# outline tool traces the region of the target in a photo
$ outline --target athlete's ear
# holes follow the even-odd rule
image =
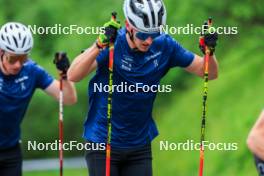
[[[128,22],[127,19],[125,22],[126,30],[130,32],[131,32],[132,28]]]
[[[1,58],[4,54],[4,52],[1,48],[0,50],[0,56]]]
[[[125,25],[127,29],[129,26],[129,24],[127,20],[125,20]]]

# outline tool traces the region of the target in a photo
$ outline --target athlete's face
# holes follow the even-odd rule
[[[2,70],[3,68],[6,73],[6,74],[11,75],[15,75],[19,73],[23,66],[23,65],[27,60],[27,55],[18,55],[6,52],[2,52],[1,54],[2,66]]]
[[[134,34],[134,42],[136,46],[137,49],[142,52],[146,52],[148,51],[150,47],[153,42],[153,39],[150,37],[148,37],[148,38],[144,40],[140,39],[137,37],[136,36],[136,31]]]
[[[133,42],[135,46],[139,51],[143,52],[147,52],[152,44],[154,39],[161,35],[159,34],[161,33],[146,33],[140,32],[135,29],[126,22],[126,27],[129,32],[133,35]]]

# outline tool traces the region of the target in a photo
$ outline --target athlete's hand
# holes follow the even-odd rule
[[[114,43],[117,35],[117,31],[121,28],[121,26],[120,22],[117,21],[113,18],[111,18],[111,20],[104,24],[105,32],[105,33],[99,35],[99,36],[96,43],[98,47],[102,49],[109,46],[110,43]]]
[[[57,52],[55,55],[55,57],[53,61],[53,62],[56,66],[56,67],[60,73],[60,75],[63,79],[67,79],[67,72],[70,66],[70,62],[68,58],[66,53],[64,52]]]
[[[213,55],[214,54],[216,45],[217,45],[218,35],[215,31],[214,33],[213,30],[212,26],[208,26],[206,23],[205,25],[202,36],[203,38],[199,43],[199,47],[203,54],[205,54],[206,46],[207,46],[210,51],[210,55]]]

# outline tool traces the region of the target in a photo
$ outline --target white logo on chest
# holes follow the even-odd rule
[[[23,77],[15,79],[15,83],[20,84],[21,88],[22,91],[26,89],[26,87],[24,81],[28,79],[28,76],[23,76]]]
[[[157,60],[156,58],[153,62],[155,67],[158,67],[159,65]]]
[[[133,57],[124,55],[123,58],[122,60],[121,58],[121,68],[124,70],[131,71],[132,67],[133,59]]]
[[[154,66],[154,67],[158,67],[159,65],[158,60],[156,59],[153,58],[155,58],[162,54],[163,53],[159,52],[155,54],[147,57],[145,58],[147,61],[154,59],[153,62]]]
[[[148,61],[155,58],[163,53],[161,52],[159,52],[155,54],[147,57],[145,59]]]

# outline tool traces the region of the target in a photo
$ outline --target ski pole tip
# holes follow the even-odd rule
[[[204,21],[204,26],[208,27],[206,26],[208,26],[208,21]]]
[[[55,59],[59,60],[60,59],[66,57],[67,53],[66,55],[66,52],[60,51],[61,52],[56,52],[55,55]]]
[[[57,56],[66,56],[66,52],[60,51],[61,52],[56,52],[55,54],[55,58]]]
[[[205,33],[208,28],[208,22],[206,21],[205,20],[202,26],[202,30],[200,34],[200,35],[202,39]]]
[[[212,17],[209,17],[208,20],[208,24],[211,25],[212,23]]]
[[[114,12],[111,13],[112,16],[115,20],[117,15],[117,12],[114,11]]]

